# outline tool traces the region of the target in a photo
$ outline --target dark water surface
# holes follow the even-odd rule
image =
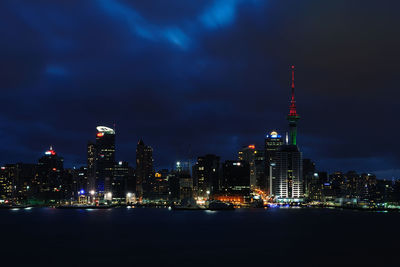
[[[122,208],[106,210],[63,210],[47,208],[35,208],[30,210],[0,210],[0,251],[1,255],[0,266],[400,266],[400,213],[383,213],[314,209],[280,209],[266,210],[260,209],[211,212],[207,211],[172,211],[165,209],[130,209]]]

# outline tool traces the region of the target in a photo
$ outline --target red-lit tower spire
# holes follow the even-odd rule
[[[287,117],[289,124],[290,133],[289,138],[289,144],[292,145],[297,145],[297,122],[300,118],[300,117],[297,112],[296,107],[295,95],[294,74],[295,68],[293,64],[291,67],[292,75],[292,80],[291,87],[292,91],[291,94],[291,100],[289,109],[289,113]]]

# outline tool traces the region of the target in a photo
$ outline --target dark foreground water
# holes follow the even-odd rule
[[[309,209],[242,210],[213,212],[203,211],[172,211],[165,209],[128,209],[124,208],[105,210],[62,210],[46,208],[29,210],[0,210],[0,266],[170,266],[400,266],[400,213],[374,213],[370,212]]]

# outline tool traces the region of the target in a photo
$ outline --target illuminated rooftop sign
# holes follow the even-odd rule
[[[276,131],[273,131],[268,135],[265,137],[274,139],[278,138],[281,138],[281,134],[280,136]]]
[[[45,152],[45,155],[56,155],[56,152],[52,149],[52,145],[50,148],[50,149]]]
[[[115,134],[115,131],[111,128],[104,126],[97,126],[96,128],[99,133]]]

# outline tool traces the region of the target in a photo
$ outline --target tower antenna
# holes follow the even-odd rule
[[[300,118],[300,117],[297,112],[296,107],[295,94],[294,75],[295,67],[293,64],[291,67],[292,74],[291,93],[291,99],[289,109],[289,113],[287,117],[289,124],[290,131],[289,132],[289,144],[292,145],[297,145],[297,122]]]

